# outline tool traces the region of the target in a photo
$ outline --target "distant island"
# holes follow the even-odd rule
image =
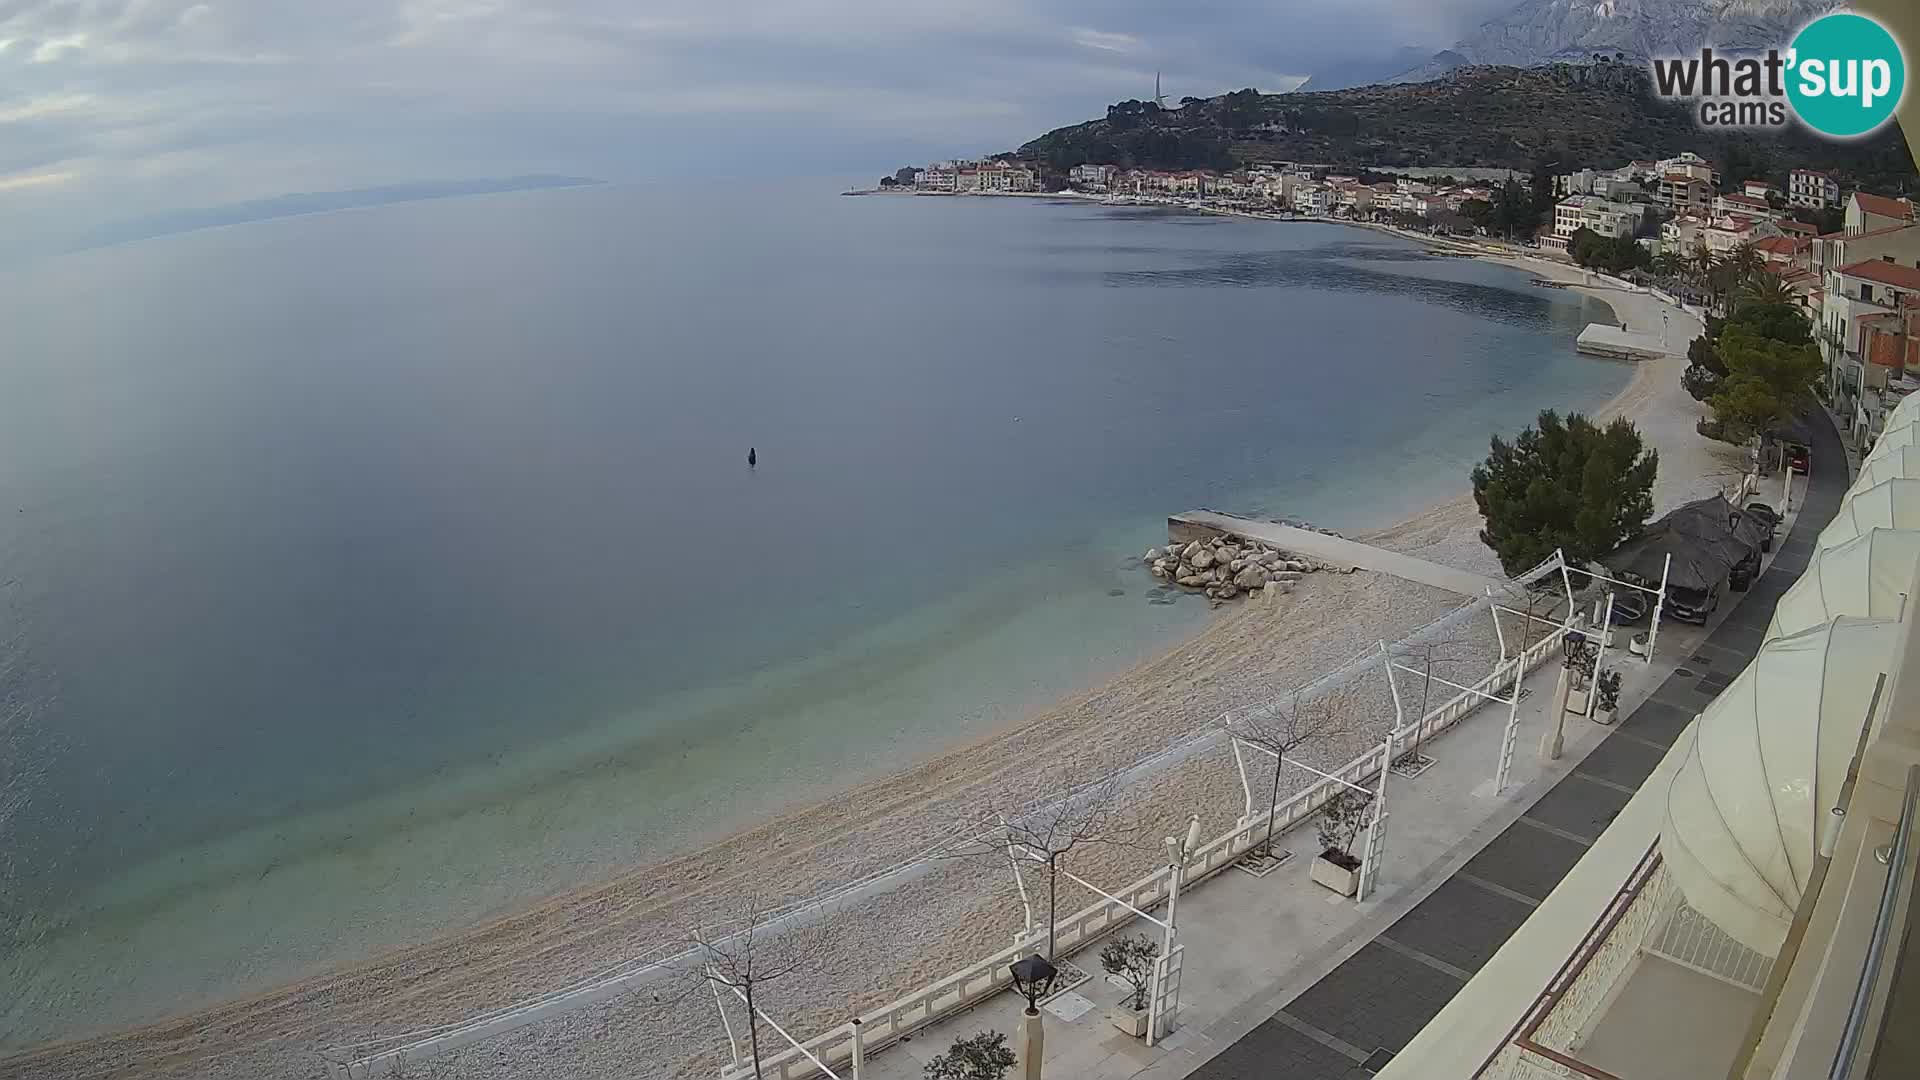
[[[296,193],[218,207],[172,211],[116,223],[97,229],[76,245],[75,250],[84,250],[205,229],[323,212],[379,206],[387,204],[509,192],[597,185],[605,182],[597,179],[556,175],[525,175],[517,177],[417,182],[328,192]]]

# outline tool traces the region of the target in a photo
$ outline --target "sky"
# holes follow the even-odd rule
[[[1150,96],[1157,69],[1170,96],[1206,96],[1245,86],[1284,92],[1324,65],[1381,56],[1403,46],[1444,48],[1504,0],[450,0],[0,0],[0,247],[31,248],[144,214],[276,195],[433,179],[562,172],[621,182],[684,176],[865,175],[912,162],[1010,149],[1049,128],[1098,116],[1109,101]]]

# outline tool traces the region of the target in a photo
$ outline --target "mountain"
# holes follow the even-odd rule
[[[1778,178],[1791,166],[1839,168],[1890,192],[1911,188],[1914,171],[1896,125],[1858,143],[1825,142],[1795,126],[1776,133],[1712,132],[1699,128],[1688,108],[1653,96],[1646,67],[1608,62],[1532,67],[1468,66],[1428,83],[1365,86],[1332,91],[1264,95],[1248,89],[1162,111],[1151,102],[1127,101],[1109,107],[1105,118],[1057,129],[1023,145],[1016,155],[1059,171],[1086,162],[1153,168],[1229,168],[1245,162],[1289,161],[1346,166],[1496,167],[1523,170],[1558,161],[1567,171],[1583,166],[1605,167],[1694,150],[1717,161],[1728,184],[1758,173]]]
[[[1750,51],[1786,45],[1796,31],[1814,17],[1844,6],[1834,0],[1525,0],[1510,11],[1488,21],[1454,47],[1401,74],[1394,81],[1423,83],[1465,64],[1530,66],[1559,61],[1586,61],[1598,54],[1621,54],[1630,61],[1696,52],[1704,45],[1731,51]]]

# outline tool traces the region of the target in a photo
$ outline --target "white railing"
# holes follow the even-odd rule
[[[852,1060],[856,1037],[866,1053],[885,1046],[984,999],[1011,985],[1009,965],[1032,949],[1032,942],[1045,938],[1039,930],[1027,940],[979,960],[878,1009],[862,1014],[857,1025],[849,1021],[795,1047],[762,1058],[760,1072],[768,1080],[800,1080],[820,1074],[808,1053],[834,1068]],[[1562,650],[1558,636],[1549,635],[1474,684],[1474,691],[1463,691],[1432,709],[1416,723],[1394,733],[1390,761],[1419,739],[1425,741],[1452,726],[1512,682],[1514,662],[1523,662],[1530,673]],[[1280,804],[1275,819],[1275,832],[1285,831],[1313,816],[1334,794],[1350,785],[1363,786],[1377,775],[1381,757],[1377,743],[1327,778],[1321,778]],[[1240,822],[1232,830],[1194,850],[1187,865],[1184,890],[1225,869],[1263,841],[1267,816],[1263,811]],[[1102,899],[1055,924],[1055,952],[1066,956],[1135,918],[1132,912],[1112,900]],[[1164,866],[1115,894],[1119,899],[1147,911],[1166,899],[1168,871]],[[722,1068],[722,1080],[742,1080],[755,1074],[751,1063]]]
[[[1765,986],[1774,962],[1773,958],[1744,946],[1677,897],[1672,910],[1646,945],[1646,951],[1678,965],[1756,993]]]

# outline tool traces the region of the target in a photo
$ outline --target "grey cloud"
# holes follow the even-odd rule
[[[1327,62],[1383,55],[1405,44],[1443,46],[1500,0],[1366,0],[1257,3],[1240,0],[976,0],[968,4],[893,0],[0,0],[0,230],[23,216],[57,215],[87,224],[128,212],[278,194],[288,182],[307,189],[445,176],[464,169],[582,172],[620,180],[730,166],[766,144],[805,149],[778,167],[839,163],[861,174],[926,151],[975,152],[1009,147],[1046,128],[1094,115],[1108,101],[1150,93],[1153,71],[1164,71],[1172,94],[1207,94],[1250,84],[1273,90]],[[60,181],[6,188],[8,174],[59,172]]]

